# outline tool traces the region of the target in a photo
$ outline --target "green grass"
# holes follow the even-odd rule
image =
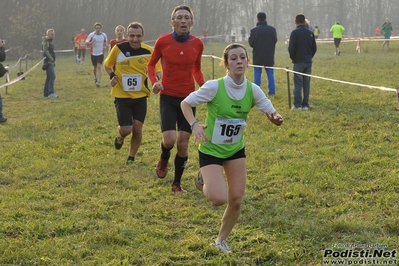
[[[396,93],[313,79],[311,86],[311,111],[299,112],[288,110],[286,75],[284,70],[276,70],[277,96],[271,100],[286,122],[280,127],[273,126],[257,109],[250,112],[246,137],[248,183],[241,216],[228,241],[234,253],[226,256],[220,253],[211,245],[217,235],[224,207],[214,208],[195,188],[193,180],[198,168],[196,146],[191,144],[188,164],[183,177],[183,185],[190,193],[177,197],[170,192],[173,168],[164,180],[156,179],[155,167],[160,151],[158,96],[149,97],[147,118],[144,127],[144,139],[133,166],[127,166],[128,144],[117,152],[113,146],[117,123],[106,77],[100,90],[94,86],[90,64],[76,66],[72,56],[59,56],[57,67],[56,93],[60,95],[59,100],[47,99],[41,96],[45,73],[38,67],[24,80],[8,88],[8,95],[2,90],[5,114],[10,120],[0,126],[0,265],[322,265],[322,251],[338,243],[385,244],[391,249],[398,248],[399,230],[399,159],[399,117]],[[389,52],[382,51],[379,43],[362,43],[362,54],[355,51],[356,43],[342,43],[342,55],[335,58],[333,44],[320,44],[313,66],[313,75],[395,89],[397,80],[399,50],[393,41]],[[276,52],[276,66],[292,68],[285,45],[281,41]],[[220,57],[225,44],[210,43],[204,54],[213,54]],[[203,58],[203,70],[207,79],[212,78],[211,58]],[[226,73],[215,59],[215,78]],[[198,109],[198,119],[204,122],[205,110],[203,106]],[[252,72],[250,68],[246,76],[252,80]],[[263,73],[263,85],[267,83]]]

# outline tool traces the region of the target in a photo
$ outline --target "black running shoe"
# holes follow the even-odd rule
[[[115,148],[115,149],[120,150],[122,148],[124,141],[123,139],[118,139],[120,138],[116,137],[114,142]]]

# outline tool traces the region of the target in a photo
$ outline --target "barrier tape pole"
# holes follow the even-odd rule
[[[289,70],[288,72],[289,67],[286,67],[287,82],[288,98],[288,104],[289,104],[288,108],[290,109],[291,107],[291,92],[290,85]]]
[[[396,88],[396,90],[398,101],[398,107],[399,105],[399,88]]]
[[[214,61],[214,57],[212,53],[212,79],[214,79],[215,75]]]
[[[8,65],[5,67],[7,71],[6,74],[6,84],[8,84],[10,80],[9,71],[9,66]],[[5,93],[8,94],[8,86],[6,86],[6,88]]]

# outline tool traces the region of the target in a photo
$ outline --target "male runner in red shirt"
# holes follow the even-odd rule
[[[187,192],[181,186],[181,179],[188,157],[188,144],[192,129],[183,115],[179,103],[195,89],[194,79],[200,87],[205,82],[201,67],[201,58],[204,47],[203,42],[198,38],[190,34],[190,30],[193,25],[194,14],[191,8],[185,5],[181,5],[174,8],[171,15],[172,33],[159,37],[155,44],[153,53],[147,67],[148,71],[148,75],[153,85],[153,92],[156,94],[160,92],[160,109],[162,137],[161,146],[162,152],[157,166],[156,173],[159,178],[164,178],[168,171],[168,161],[170,157],[170,151],[177,141],[177,153],[174,161],[175,171],[175,175],[172,187],[172,191],[178,194]],[[163,75],[161,82],[157,80],[155,65],[161,59]],[[176,134],[176,126],[177,124],[178,134]]]

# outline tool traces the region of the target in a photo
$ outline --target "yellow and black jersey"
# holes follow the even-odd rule
[[[147,65],[153,51],[152,47],[146,44],[142,43],[140,49],[135,49],[131,48],[129,42],[123,42],[114,46],[108,55],[104,62],[104,65],[109,68],[114,68],[118,81],[116,85],[111,90],[111,96],[118,98],[131,98],[133,99],[146,97],[150,96],[150,89],[148,84],[147,69]],[[158,61],[157,68],[156,66],[157,72],[161,72],[161,66]]]

